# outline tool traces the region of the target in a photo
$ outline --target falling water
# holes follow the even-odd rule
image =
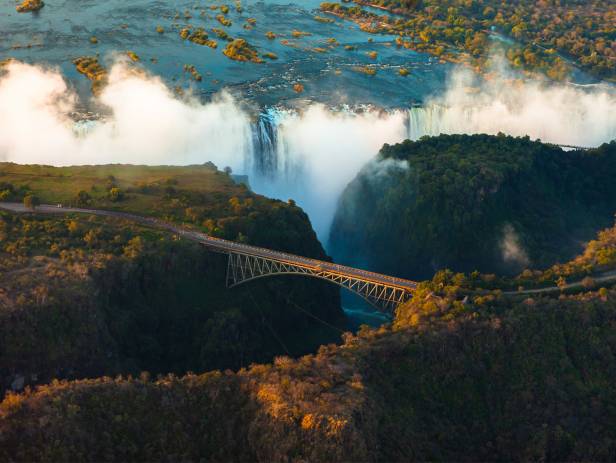
[[[602,123],[597,123],[582,112],[574,109],[556,119],[550,117],[532,124],[518,124],[520,115],[497,112],[491,116],[489,108],[480,106],[462,107],[452,107],[434,104],[424,107],[413,107],[408,110],[408,139],[417,140],[424,136],[435,136],[440,134],[479,133],[495,134],[502,132],[515,136],[529,136],[533,139],[539,139],[545,142],[581,146],[597,146],[605,142],[616,139],[616,113],[611,112],[611,117],[607,117]]]

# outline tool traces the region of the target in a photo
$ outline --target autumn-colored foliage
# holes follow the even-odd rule
[[[496,286],[506,280],[492,275],[443,270],[419,284],[411,299],[397,308],[391,324],[342,334],[342,345],[324,344],[312,355],[301,355],[293,342],[314,327],[314,317],[333,321],[328,288],[289,281],[228,291],[224,287],[225,256],[213,256],[195,244],[118,219],[82,216],[40,216],[0,212],[0,379],[5,389],[25,389],[22,393],[6,392],[0,404],[0,461],[615,461],[616,453],[614,434],[616,385],[616,291],[587,280],[572,294],[515,296]],[[147,203],[153,214],[206,229],[221,236],[322,258],[324,254],[305,215],[291,199],[286,204],[252,194],[211,165],[180,168],[136,168],[109,166],[60,169],[6,164],[4,169],[29,172],[28,185],[21,184],[23,175],[1,173],[0,193],[15,201],[42,184],[55,185],[49,176],[72,173],[71,191],[36,192],[51,199],[61,195],[128,210]],[[601,271],[616,267],[616,227],[602,231],[575,260],[547,271],[563,280],[578,271]],[[86,199],[79,179],[98,180],[103,174],[105,189],[93,189]],[[409,144],[384,149],[384,157],[393,160],[409,152]],[[120,203],[108,203],[107,193],[121,187],[128,194]],[[300,317],[293,307],[309,303],[310,317]],[[440,151],[455,138],[439,137],[435,142]],[[610,155],[610,146],[587,154],[598,157]],[[485,138],[479,136],[483,155],[492,156]],[[522,140],[524,148],[534,154],[534,142]],[[542,275],[529,269],[526,278]],[[504,138],[515,153],[513,139]]]
[[[225,288],[226,257],[208,253],[206,249],[163,232],[147,229],[130,222],[83,215],[16,215],[0,211],[0,396],[17,378],[28,386],[56,379],[147,371],[157,373],[200,371],[215,368],[238,368],[256,361],[267,361],[282,353],[300,354],[339,337],[335,330],[325,329],[312,315],[336,325],[344,323],[335,288],[324,282],[296,278],[263,280],[230,291]],[[253,194],[214,167],[170,168],[129,168],[103,167],[102,186],[82,191],[81,177],[96,185],[98,168],[52,168],[39,178],[47,184],[71,170],[72,182],[61,182],[61,190],[43,192],[46,202],[57,203],[68,188],[80,189],[75,193],[68,192],[70,200],[82,207],[113,207],[138,213],[149,213],[198,228],[215,235],[319,258],[327,258],[311,228],[306,215],[298,207]],[[36,189],[39,166],[9,166],[1,174],[17,183],[24,178]],[[7,200],[17,201],[29,193],[11,183],[0,182],[0,191],[9,192]],[[5,172],[22,168],[33,175],[23,177]],[[159,180],[143,183],[151,173]]]
[[[262,63],[263,59],[259,57],[258,53],[255,48],[250,45],[245,39],[235,39],[227,45],[223,53],[229,58],[238,61],[247,62]]]
[[[96,95],[100,93],[107,82],[108,75],[107,71],[99,62],[97,57],[84,56],[73,60],[73,62],[78,72],[85,75],[92,83],[92,92]]]
[[[23,0],[21,4],[16,7],[16,11],[21,13],[28,12],[32,12],[40,10],[46,4],[41,0]]]
[[[88,460],[103,454],[108,460],[164,460],[171,456],[188,462],[202,459],[268,461],[425,461],[433,459],[449,461],[540,460],[552,458],[559,461],[611,461],[616,454],[612,426],[616,413],[610,405],[616,393],[615,358],[616,292],[608,290],[560,299],[540,299],[512,302],[495,293],[486,302],[460,301],[458,283],[452,275],[444,274],[422,285],[414,300],[398,308],[394,326],[361,330],[357,336],[346,334],[343,346],[323,346],[317,354],[294,359],[280,356],[270,365],[255,365],[237,372],[151,378],[147,376],[52,383],[21,395],[9,394],[0,406],[0,457],[4,459],[37,459]]]

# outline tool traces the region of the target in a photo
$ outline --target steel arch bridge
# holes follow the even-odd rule
[[[359,295],[378,310],[390,313],[394,311],[398,304],[405,302],[410,298],[415,287],[415,283],[409,281],[363,271],[359,271],[362,275],[355,275],[345,271],[348,267],[324,262],[312,265],[238,252],[227,252],[228,258],[226,281],[227,287],[232,288],[244,283],[266,277],[280,275],[299,275],[326,280]]]

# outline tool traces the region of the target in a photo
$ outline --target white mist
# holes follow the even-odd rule
[[[278,141],[274,148],[276,159],[274,171],[264,175],[255,169],[257,152],[254,148],[251,118],[230,95],[222,93],[206,104],[191,97],[179,98],[158,78],[117,63],[111,69],[108,84],[96,102],[106,107],[110,116],[79,134],[67,115],[78,103],[77,97],[57,70],[14,62],[5,66],[0,82],[0,159],[14,162],[59,165],[117,163],[186,165],[212,161],[220,167],[231,166],[236,173],[247,173],[256,192],[285,200],[292,197],[307,211],[321,240],[326,242],[340,194],[364,164],[374,157],[382,145],[441,133],[508,133],[556,143],[591,146],[616,138],[616,99],[613,86],[583,88],[569,85],[553,85],[497,79],[479,84],[474,77],[464,72],[454,73],[446,92],[429,100],[425,107],[386,112],[365,110],[360,112],[334,111],[315,103],[297,112],[281,111],[275,128]]]

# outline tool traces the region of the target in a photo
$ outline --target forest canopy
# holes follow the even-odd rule
[[[614,432],[616,386],[616,291],[605,288],[569,296],[511,298],[498,291],[482,291],[464,282],[466,277],[444,271],[419,286],[414,298],[398,308],[393,324],[376,329],[364,327],[357,335],[345,334],[343,346],[322,346],[317,354],[297,358],[279,357],[272,363],[231,372],[152,378],[148,375],[55,382],[21,394],[9,394],[0,405],[0,460],[58,460],[87,461],[104,454],[106,460],[188,461],[215,460],[285,461],[499,461],[504,460],[613,461],[616,456]]]
[[[354,257],[360,255],[377,271],[416,279],[430,277],[437,269],[450,268],[456,271],[519,272],[528,267],[540,268],[570,259],[581,250],[579,243],[591,239],[598,230],[611,224],[616,204],[616,141],[591,150],[566,151],[558,147],[523,138],[481,135],[443,135],[383,147],[376,160],[368,164],[349,185],[342,196],[331,233],[331,245],[336,258],[358,263]]]

